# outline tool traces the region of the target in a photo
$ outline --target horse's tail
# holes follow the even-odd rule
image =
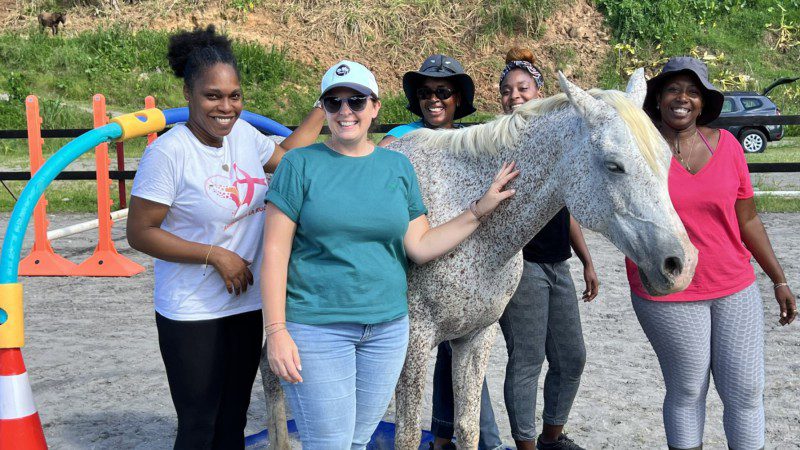
[[[283,391],[278,378],[270,369],[266,354],[266,342],[263,348],[261,362],[260,366],[261,370],[263,386],[267,409],[267,427],[270,443],[270,447],[279,450],[291,450],[290,446],[286,418],[286,414]]]

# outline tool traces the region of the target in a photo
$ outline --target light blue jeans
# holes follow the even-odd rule
[[[299,431],[304,450],[330,450],[365,449],[372,435],[387,409],[404,363],[408,341],[409,327],[408,316],[388,322],[371,325],[344,323],[324,325],[310,325],[288,322],[287,329],[298,348],[302,367],[302,383],[293,384],[281,381]]]

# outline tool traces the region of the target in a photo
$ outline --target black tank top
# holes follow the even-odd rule
[[[537,263],[555,263],[565,261],[571,257],[569,234],[570,216],[566,206],[556,214],[523,249],[523,256],[526,261]]]

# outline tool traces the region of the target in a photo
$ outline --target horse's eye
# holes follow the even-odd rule
[[[615,173],[624,174],[625,172],[624,168],[621,164],[611,161],[605,161],[605,166],[610,172]]]

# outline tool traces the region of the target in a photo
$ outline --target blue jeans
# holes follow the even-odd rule
[[[387,409],[404,363],[409,333],[408,316],[388,322],[371,325],[348,323],[321,325],[309,325],[289,322],[286,327],[298,348],[301,361],[303,382],[295,384],[281,382],[299,431],[304,450],[327,450],[364,449]]]
[[[505,338],[508,354],[504,393],[512,435],[516,441],[534,441],[537,435],[535,420],[538,381],[545,356],[549,364],[544,384],[543,423],[549,425],[563,425],[567,422],[568,416],[579,387],[586,356],[579,311],[579,303],[567,262],[549,263],[534,263],[525,261],[521,281],[499,322]]]
[[[431,431],[435,437],[452,439],[454,432],[454,397],[452,383],[452,350],[448,341],[439,344],[434,372],[433,387],[433,405]],[[480,415],[480,425],[479,450],[492,450],[504,448],[495,419],[487,384],[485,378],[484,380],[481,398]]]

